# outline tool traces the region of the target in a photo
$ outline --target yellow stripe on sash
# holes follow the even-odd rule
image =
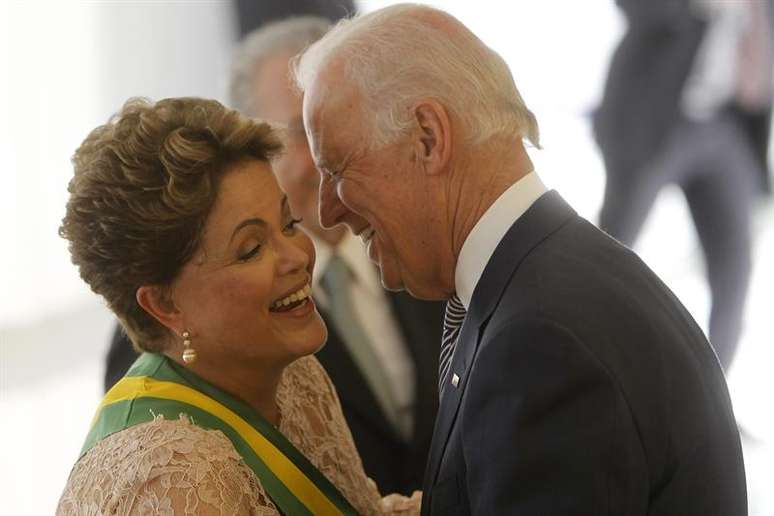
[[[172,382],[159,381],[147,376],[125,377],[110,390],[103,399],[92,422],[92,427],[96,423],[103,408],[109,404],[141,397],[150,397],[180,401],[197,407],[219,418],[234,429],[266,464],[282,483],[315,515],[341,515],[342,513],[296,465],[259,432],[237,414],[212,398],[186,386]]]

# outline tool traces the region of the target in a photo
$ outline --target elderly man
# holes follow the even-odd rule
[[[722,371],[703,334],[677,299],[633,253],[577,215],[556,192],[547,190],[533,169],[521,139],[538,144],[537,124],[522,100],[504,61],[451,15],[426,7],[400,4],[340,24],[296,60],[295,77],[304,94],[303,115],[313,156],[321,173],[320,218],[325,228],[344,223],[368,245],[368,254],[379,266],[385,287],[405,290],[422,299],[449,299],[440,359],[440,406],[424,483],[423,514],[614,515],[746,515],[745,480],[740,442]]]
[[[320,179],[310,155],[303,126],[301,97],[291,83],[289,61],[291,57],[322,36],[330,27],[328,20],[316,17],[297,17],[266,25],[246,37],[239,47],[233,66],[230,84],[232,103],[243,112],[278,123],[287,129],[286,152],[273,166],[279,181],[287,194],[294,213],[303,219],[301,224],[314,240],[317,253],[313,289],[315,299],[329,329],[328,342],[317,356],[330,375],[340,397],[345,415],[367,472],[384,493],[410,493],[421,486],[423,470],[428,454],[437,407],[437,375],[438,349],[434,344],[441,336],[443,309],[440,303],[419,301],[403,293],[385,292],[379,283],[378,273],[368,259],[361,243],[342,228],[322,229],[318,222],[317,192]]]

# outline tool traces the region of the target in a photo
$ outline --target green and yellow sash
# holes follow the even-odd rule
[[[357,513],[329,480],[318,470],[276,429],[246,404],[223,392],[161,354],[146,353],[141,355],[126,375],[105,395],[96,412],[91,428],[81,452],[81,456],[88,452],[98,441],[118,431],[149,421],[160,414],[169,420],[176,420],[182,412],[187,414],[194,424],[205,429],[219,430],[230,439],[239,454],[260,480],[263,487],[282,513],[289,515],[349,515]]]

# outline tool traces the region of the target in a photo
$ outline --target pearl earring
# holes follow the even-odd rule
[[[187,330],[182,333],[184,350],[182,356],[183,361],[187,364],[191,364],[197,360],[197,355],[196,350],[191,347],[191,343],[190,334]]]

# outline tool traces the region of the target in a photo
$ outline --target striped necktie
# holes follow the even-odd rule
[[[453,355],[461,327],[466,314],[465,308],[456,293],[448,301],[446,307],[439,360],[439,394],[441,393],[449,372]]]

